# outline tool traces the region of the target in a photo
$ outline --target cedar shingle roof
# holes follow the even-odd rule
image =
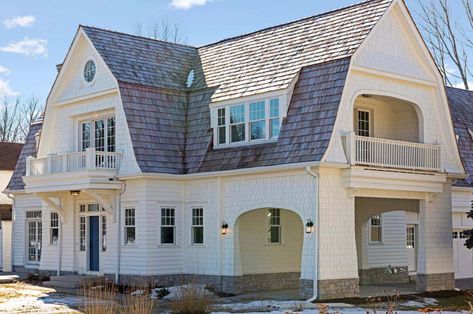
[[[43,123],[35,123],[31,125],[31,126],[17,162],[15,168],[14,172],[6,189],[11,191],[22,190],[24,189],[24,183],[22,178],[26,173],[26,157],[31,156],[36,157],[36,141],[35,136],[41,129]]]
[[[197,72],[196,77],[204,77],[206,87],[218,87],[212,98],[214,102],[282,89],[288,86],[302,67],[348,57],[354,53],[383,14],[392,1],[388,0],[372,0],[293,22],[237,37],[199,48],[201,67],[195,70],[203,70],[203,75]]]
[[[466,90],[448,87],[446,89],[453,125],[455,133],[458,137],[457,144],[462,161],[466,172],[469,176],[464,180],[459,180],[456,185],[465,186],[473,186],[473,92]]]
[[[23,144],[17,143],[0,142],[0,170],[8,170],[13,171],[23,146]]]

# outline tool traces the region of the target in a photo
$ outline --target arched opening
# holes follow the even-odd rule
[[[362,94],[355,99],[354,106],[354,130],[357,135],[385,139],[419,143],[424,142],[423,121],[422,114],[420,108],[416,105],[410,102],[397,98],[386,96],[367,94]]]
[[[245,292],[267,290],[290,289],[299,289],[301,274],[301,265],[304,236],[304,229],[303,222],[299,215],[293,211],[279,208],[262,208],[243,213],[235,222],[235,247],[238,253],[234,256],[236,269],[242,277],[242,286],[241,290]]]
[[[419,200],[407,199],[399,199],[355,197],[355,217],[358,266],[360,286],[373,286],[407,285],[414,281],[417,269],[418,243]]]

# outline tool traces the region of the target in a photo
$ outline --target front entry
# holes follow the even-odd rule
[[[89,246],[88,250],[89,254],[89,271],[99,271],[99,256],[100,252],[99,245],[100,241],[99,226],[99,216],[89,216]]]

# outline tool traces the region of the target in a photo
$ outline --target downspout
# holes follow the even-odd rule
[[[126,181],[122,181],[123,184],[121,189],[119,193],[118,194],[118,200],[116,217],[117,221],[117,252],[116,267],[115,280],[115,284],[119,283],[120,266],[121,250],[121,214],[122,210],[121,209],[121,199],[122,195],[126,190]]]
[[[307,301],[311,302],[318,299],[318,289],[319,267],[319,210],[319,174],[312,172],[311,167],[307,165],[306,170],[307,174],[314,178],[314,181],[316,185],[316,203],[314,215],[315,219],[314,226],[315,224],[315,230],[314,234],[315,238],[314,244],[315,248],[315,261],[314,274],[313,293],[313,297]]]

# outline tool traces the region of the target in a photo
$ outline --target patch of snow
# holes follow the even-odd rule
[[[141,296],[146,292],[143,290],[137,290],[133,292],[132,291],[131,295],[136,296]]]
[[[165,300],[169,301],[179,299],[180,296],[188,291],[192,291],[192,293],[194,293],[199,296],[214,296],[214,294],[206,289],[205,290],[205,285],[194,285],[188,284],[190,285],[174,286],[165,288],[168,290],[169,294],[163,297],[163,300]],[[152,298],[156,299],[159,292],[163,288],[157,288],[152,290],[151,297]]]

